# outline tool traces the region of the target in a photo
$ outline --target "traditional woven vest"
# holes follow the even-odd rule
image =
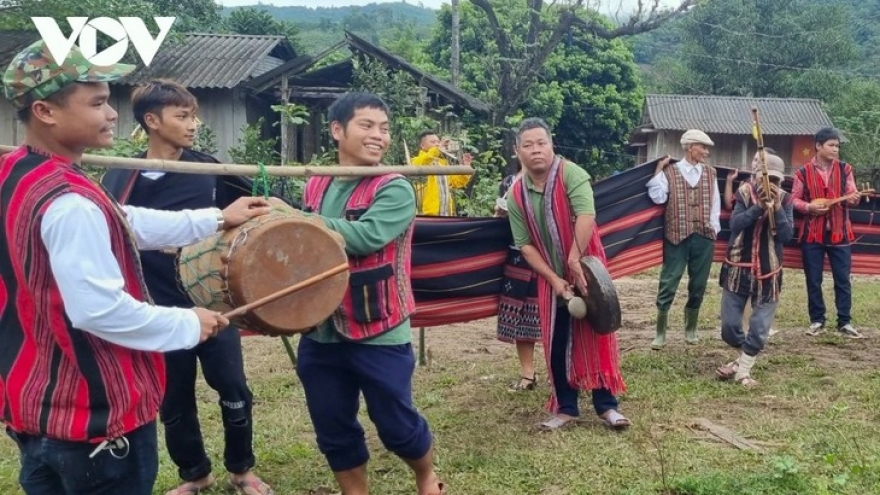
[[[395,328],[405,321],[416,310],[410,282],[411,278],[411,240],[413,228],[411,223],[402,234],[378,251],[365,256],[348,255],[350,271],[349,285],[340,308],[331,317],[338,333],[346,340],[359,341],[375,337]],[[346,204],[344,218],[351,221],[357,220],[369,209],[378,190],[392,180],[403,179],[400,175],[390,174],[360,180]],[[303,199],[305,210],[320,213],[323,198],[331,182],[332,177],[313,177],[306,183]]]
[[[41,221],[52,200],[65,193],[77,193],[96,204],[105,217],[109,231],[111,247],[123,276],[125,291],[138,300],[148,300],[141,276],[136,249],[120,211],[101,189],[65,159],[36,154],[23,147],[0,159],[0,209],[3,213],[3,233],[0,237],[0,391],[0,408],[4,422],[16,432],[70,441],[96,441],[120,436],[155,419],[165,388],[164,360],[161,353],[138,351],[118,346],[72,326],[66,315],[62,299],[50,265],[48,253],[39,234]]]
[[[720,285],[727,290],[742,295],[759,296],[759,301],[774,301],[778,299],[782,283],[783,244],[774,238],[769,227],[769,223],[763,215],[755,224],[743,230],[735,237],[731,237],[728,241],[725,260],[720,273]],[[753,181],[741,185],[738,191],[737,201],[741,201],[746,209],[759,202],[759,197]],[[779,200],[784,205],[791,202],[790,194],[782,190]]]
[[[824,242],[824,233],[829,230],[832,244],[847,243],[854,241],[854,235],[849,217],[849,207],[845,201],[834,206],[826,215],[811,216],[806,214],[802,221],[799,238],[800,242],[820,243]],[[798,170],[796,175],[804,186],[803,190],[804,200],[808,203],[814,199],[821,198],[837,198],[845,195],[848,174],[852,174],[852,168],[848,163],[836,161],[832,163],[827,185],[823,180],[813,164],[809,163]]]
[[[716,186],[716,173],[713,167],[703,164],[703,170],[699,181],[695,187],[691,187],[675,165],[667,166],[664,171],[669,185],[669,192],[665,215],[665,238],[673,244],[677,245],[694,233],[715,240],[716,234],[710,222],[712,200]]]

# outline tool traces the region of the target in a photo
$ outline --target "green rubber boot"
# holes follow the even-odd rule
[[[692,345],[698,343],[697,330],[697,326],[699,313],[699,309],[684,308],[685,322],[685,334],[687,343]]]
[[[664,346],[666,342],[666,335],[668,315],[668,311],[658,311],[656,330],[656,335],[651,344],[651,348],[654,350],[661,350]]]

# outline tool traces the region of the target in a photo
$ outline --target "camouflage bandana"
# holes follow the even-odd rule
[[[40,40],[21,51],[11,62],[2,77],[2,84],[5,96],[16,108],[23,108],[26,95],[30,94],[35,101],[47,98],[69,84],[76,82],[108,82],[116,80],[132,72],[137,66],[126,64],[117,64],[105,67],[93,65],[82,53],[78,47],[74,45],[66,59],[59,65],[53,58],[44,41]]]

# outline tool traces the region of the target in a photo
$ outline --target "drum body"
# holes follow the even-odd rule
[[[271,213],[253,219],[236,228],[220,232],[196,244],[182,248],[178,258],[178,274],[181,286],[196,305],[221,312],[226,312],[254,301],[347,262],[343,241],[340,235],[326,228],[320,219],[308,217],[288,206],[274,203]],[[255,309],[232,320],[235,326],[268,335],[289,335],[306,331],[325,320],[340,306],[348,286],[349,275],[347,271]]]

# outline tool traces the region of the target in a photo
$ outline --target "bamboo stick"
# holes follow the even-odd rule
[[[408,176],[449,175],[474,175],[474,169],[466,166],[316,166],[304,165],[305,166],[265,166],[266,173],[271,176],[301,177],[320,176],[375,176],[395,173]],[[84,154],[80,164],[105,168],[117,168],[198,174],[219,175],[258,176],[260,168],[256,165],[200,163],[174,161],[155,159],[145,159],[103,156]],[[0,154],[14,151],[18,147],[0,145]]]

